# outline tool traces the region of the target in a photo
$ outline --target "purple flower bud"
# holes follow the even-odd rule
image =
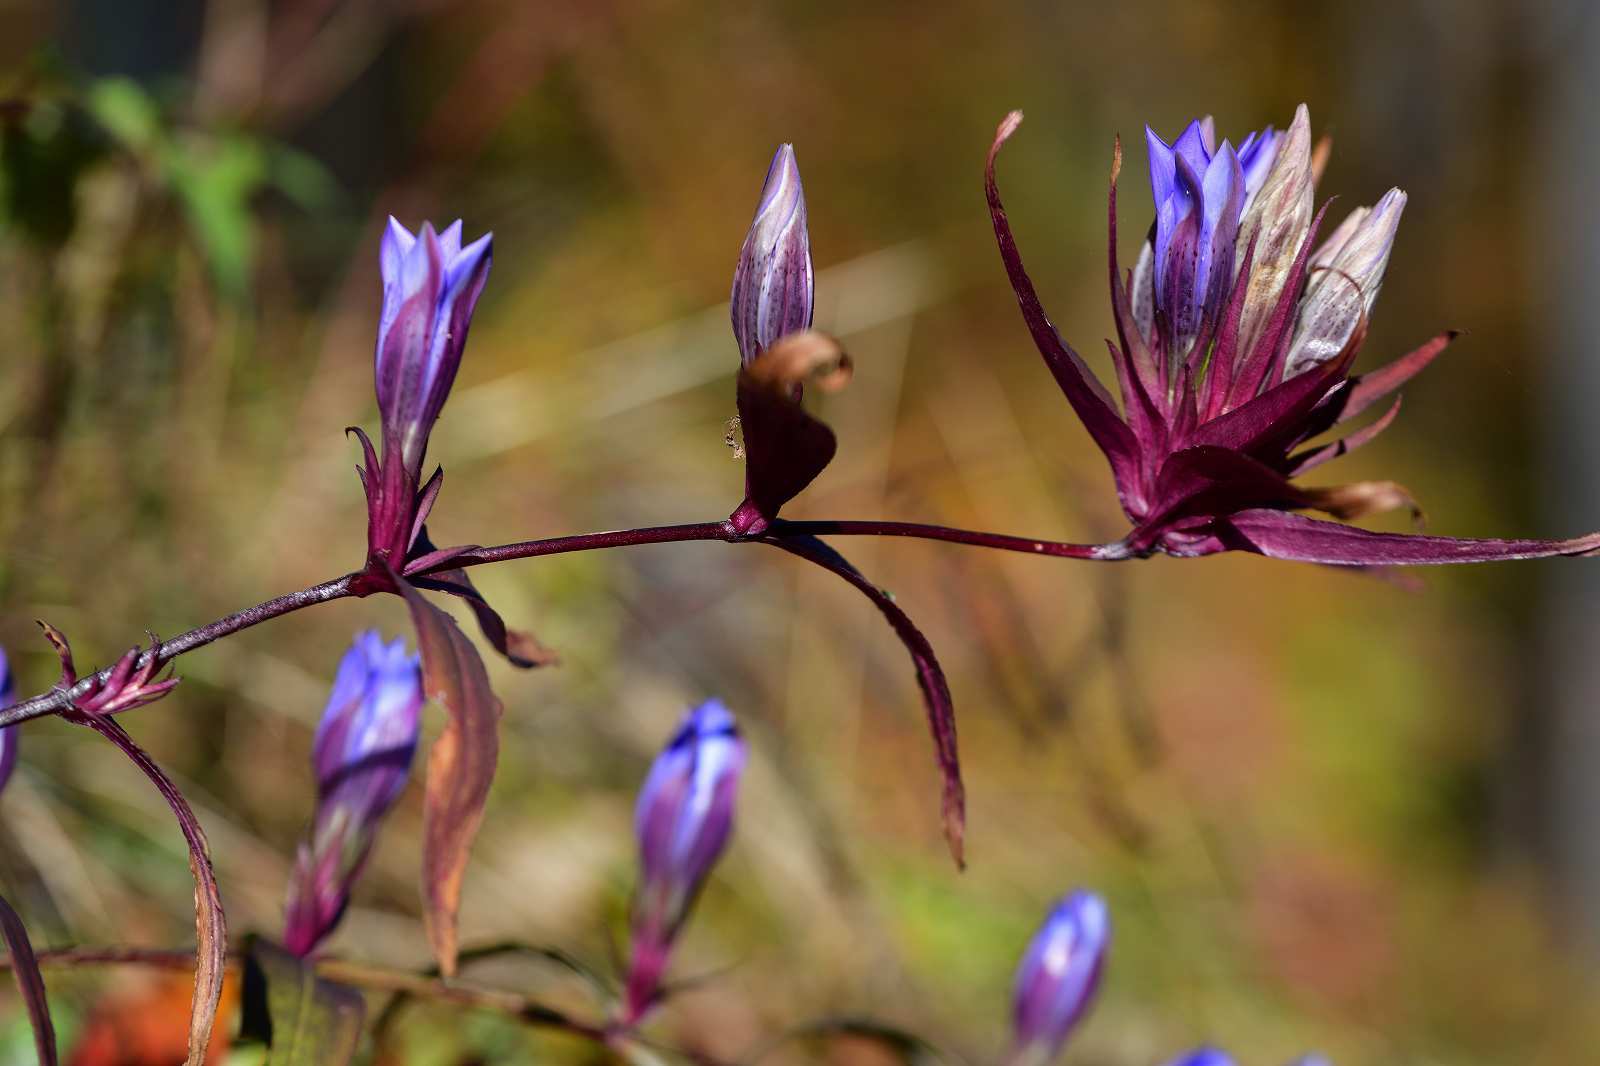
[[[1151,275],[1155,312],[1164,319],[1168,353],[1176,357],[1185,356],[1204,327],[1216,321],[1232,283],[1235,248],[1246,191],[1246,181],[1240,158],[1227,140],[1213,153],[1200,122],[1195,121],[1171,146],[1146,127],[1152,186],[1156,209],[1156,227]]]
[[[1311,163],[1311,140],[1308,108],[1301,104],[1288,130],[1276,140],[1270,172],[1264,174],[1257,194],[1247,205],[1241,222],[1235,258],[1235,269],[1242,267],[1243,258],[1254,240],[1252,264],[1242,308],[1237,351],[1249,352],[1270,322],[1313,218],[1313,177]]]
[[[376,351],[376,389],[383,425],[387,457],[395,447],[412,479],[419,479],[429,434],[444,405],[462,358],[473,311],[486,280],[492,260],[492,235],[488,233],[463,249],[459,219],[439,234],[426,221],[415,237],[391,216],[381,243],[380,264],[383,280],[383,302]]]
[[[15,726],[0,728],[0,789],[4,788],[15,768],[18,754],[18,732]],[[0,649],[0,707],[7,707],[15,701],[15,684],[8,658],[3,649]]]
[[[1285,380],[1337,357],[1375,305],[1407,198],[1403,190],[1391,189],[1373,208],[1357,208],[1314,253],[1310,262],[1310,279],[1299,309],[1295,331],[1285,359]]]
[[[1233,1058],[1221,1050],[1210,1047],[1203,1047],[1189,1052],[1171,1061],[1167,1066],[1236,1066]]]
[[[313,766],[317,781],[317,805],[311,829],[299,848],[288,896],[285,944],[296,955],[307,956],[336,926],[348,902],[351,889],[366,860],[381,820],[405,788],[418,739],[424,696],[419,658],[407,652],[403,638],[386,645],[374,630],[359,634],[340,664],[313,746]]]
[[[712,699],[692,709],[653,764],[637,799],[634,825],[639,845],[640,873],[632,914],[632,955],[627,988],[627,1019],[634,1022],[650,1007],[672,943],[710,871],[726,845],[732,829],[737,789],[747,753],[733,716],[720,701]]]
[[[1097,990],[1110,937],[1110,920],[1104,901],[1094,894],[1078,889],[1060,900],[1032,940],[1017,971],[1014,988],[1014,1044],[1010,1062],[1015,1066],[1041,1066],[1054,1058],[1091,1003]]]
[[[780,146],[770,165],[756,213],[742,247],[733,282],[730,303],[732,325],[743,363],[748,365],[781,337],[809,329],[813,319],[814,281],[804,195],[793,148],[786,144]]]

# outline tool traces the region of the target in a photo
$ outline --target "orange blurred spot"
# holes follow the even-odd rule
[[[168,972],[108,991],[94,1009],[82,1035],[67,1060],[68,1066],[173,1066],[186,1058],[193,975]],[[221,1064],[229,1049],[229,1034],[239,1005],[239,975],[230,970],[224,983],[217,1023],[207,1050],[207,1064]]]

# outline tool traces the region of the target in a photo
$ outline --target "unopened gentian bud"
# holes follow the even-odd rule
[[[487,278],[492,258],[492,235],[487,234],[463,248],[459,219],[440,233],[427,222],[416,235],[390,217],[380,247],[383,299],[375,356],[375,384],[382,425],[381,463],[363,435],[367,466],[362,475],[369,501],[369,552],[386,555],[397,568],[416,537],[432,497],[420,490],[428,437],[444,405],[462,359],[472,315]]]
[[[1186,1053],[1171,1061],[1167,1066],[1235,1066],[1235,1060],[1228,1054],[1218,1049],[1211,1047],[1202,1047]]]
[[[1103,899],[1092,893],[1078,889],[1059,901],[1031,942],[1017,971],[1014,988],[1013,1044],[1009,1066],[1041,1066],[1053,1060],[1094,999],[1099,983],[1110,938],[1109,914]]]
[[[1285,380],[1337,357],[1375,305],[1407,198],[1403,190],[1391,189],[1372,209],[1358,208],[1316,251],[1310,261],[1310,276],[1285,362]]]
[[[1240,227],[1235,256],[1235,270],[1240,268],[1248,250],[1253,257],[1242,309],[1237,351],[1249,352],[1273,316],[1312,220],[1314,185],[1311,162],[1311,137],[1308,110],[1304,104],[1299,106],[1289,129],[1278,139],[1271,168],[1245,210]]]
[[[1195,120],[1170,146],[1147,127],[1146,133],[1156,217],[1153,263],[1154,308],[1165,321],[1169,354],[1185,356],[1204,326],[1216,320],[1232,282],[1235,245],[1247,186],[1240,159],[1229,141],[1216,148],[1201,122]]]
[[[15,726],[0,728],[0,789],[4,788],[15,769],[18,753],[18,731]],[[0,649],[0,708],[11,705],[15,700],[15,684],[8,658],[3,649]]]
[[[731,712],[714,698],[692,709],[653,764],[638,797],[634,814],[640,866],[631,919],[632,946],[625,1007],[627,1023],[637,1021],[653,1004],[671,947],[708,875],[727,844],[732,829],[737,791],[747,752]]]
[[[403,638],[386,644],[374,630],[359,634],[340,664],[313,746],[313,766],[317,782],[317,803],[312,825],[299,849],[288,892],[285,946],[297,955],[306,956],[336,927],[348,903],[351,889],[368,856],[380,824],[405,787],[418,738],[424,696],[419,658],[407,652]]]
[[[732,326],[744,366],[749,364],[782,337],[811,328],[814,303],[814,279],[804,195],[793,146],[781,144],[770,165],[754,217],[742,247],[733,282],[730,303]]]
[[[487,278],[492,258],[492,234],[486,234],[464,248],[461,242],[462,224],[458,219],[439,234],[426,221],[416,236],[391,217],[381,243],[380,262],[384,291],[376,354],[376,390],[386,438],[392,433],[408,470],[419,477],[428,436],[442,409],[461,361],[473,312]]]

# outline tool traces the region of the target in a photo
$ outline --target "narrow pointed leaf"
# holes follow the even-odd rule
[[[11,959],[11,968],[33,1029],[36,1052],[41,1066],[55,1066],[57,1059],[56,1039],[48,1005],[44,982],[25,927],[20,918],[4,899],[0,897],[0,934],[5,940]]]
[[[1287,473],[1291,477],[1295,477],[1327,462],[1348,454],[1374,439],[1392,424],[1401,407],[1401,397],[1396,397],[1386,412],[1378,419],[1332,442],[1297,453],[1290,457]]]
[[[426,931],[442,974],[454,977],[458,953],[457,920],[464,874],[470,846],[480,824],[497,763],[499,746],[498,728],[501,706],[493,693],[481,658],[450,615],[429,602],[413,585],[391,572],[392,579],[409,606],[418,636],[426,693],[446,710],[446,725],[429,752],[425,782],[422,871]]]
[[[943,779],[942,814],[946,841],[958,867],[964,867],[965,797],[960,769],[953,701],[944,673],[927,639],[888,593],[869,581],[842,556],[825,543],[810,536],[768,537],[764,541],[836,574],[867,597],[886,618],[912,659],[923,698],[938,765]]]
[[[366,1010],[365,998],[359,991],[318,977],[313,964],[265,940],[255,940],[250,947],[245,970],[246,1027],[269,1047],[265,1066],[343,1066],[353,1060],[359,1047]]]
[[[178,787],[116,720],[91,714],[82,721],[118,746],[159,790],[173,812],[189,847],[191,871],[196,884],[195,901],[196,923],[196,972],[186,1066],[202,1066],[205,1060],[222,991],[226,962],[226,923],[204,831]]]
[[[995,180],[995,164],[1000,148],[1022,122],[1021,112],[1011,112],[997,129],[985,163],[985,189],[999,251],[1026,324],[1037,347],[1074,410],[1111,465],[1125,509],[1132,512],[1140,509],[1135,498],[1138,443],[1131,429],[1118,414],[1108,393],[1075,351],[1064,342],[1044,310],[1020,256]]]
[[[1452,330],[1436,336],[1414,350],[1384,366],[1352,379],[1352,385],[1349,396],[1340,409],[1338,421],[1344,421],[1357,416],[1373,404],[1402,386],[1428,366],[1450,343],[1460,335],[1460,331]]]
[[[530,669],[559,663],[559,655],[541,643],[532,633],[508,627],[501,616],[478,591],[465,570],[457,568],[408,578],[416,586],[456,596],[466,602],[471,609],[485,639],[511,664],[523,669]],[[470,549],[466,546],[449,549],[435,549],[424,526],[418,534],[416,549],[426,554],[413,561],[413,566],[428,560],[439,563]]]
[[[1222,524],[1221,539],[1229,549],[1255,552],[1273,558],[1346,566],[1435,565],[1585,555],[1600,551],[1600,532],[1566,540],[1504,539],[1471,539],[1376,532],[1278,511],[1248,510],[1232,515]]]

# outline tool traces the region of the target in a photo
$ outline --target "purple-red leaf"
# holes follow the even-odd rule
[[[1375,370],[1353,378],[1350,392],[1339,413],[1338,421],[1344,421],[1360,414],[1371,405],[1402,386],[1424,369],[1459,335],[1461,331],[1451,330],[1436,336],[1414,350]]]
[[[929,642],[890,595],[863,576],[845,558],[823,542],[808,536],[769,536],[764,541],[836,574],[870,599],[887,620],[911,656],[924,701],[929,727],[943,781],[942,816],[947,845],[958,866],[964,868],[965,796],[960,770],[953,702],[946,678]]]
[[[804,410],[800,397],[805,383],[829,393],[843,387],[851,378],[851,362],[836,340],[813,330],[784,337],[738,372],[737,405],[746,456],[746,507],[753,507],[759,518],[771,523],[784,505],[814,480],[833,459],[838,444],[830,428]]]
[[[32,1025],[37,1056],[41,1066],[55,1066],[57,1059],[56,1039],[49,1010],[44,981],[25,928],[20,918],[4,899],[0,897],[0,934],[4,939],[10,954],[13,974]]]
[[[1125,509],[1132,515],[1142,509],[1135,497],[1137,490],[1138,443],[1131,429],[1119,416],[1109,394],[1079,356],[1062,339],[1041,304],[1021,258],[995,180],[995,163],[1001,147],[1022,122],[1022,113],[1014,110],[999,124],[985,163],[985,187],[991,218],[1002,259],[1031,337],[1075,412],[1110,463]]]
[[[1229,513],[1237,508],[1269,504],[1297,505],[1301,494],[1281,473],[1241,453],[1217,446],[1208,445],[1184,449],[1167,458],[1157,477],[1150,517],[1125,538],[1136,551],[1148,550],[1174,524],[1182,520]]]
[[[1226,548],[1255,552],[1273,558],[1346,566],[1432,565],[1585,555],[1600,551],[1600,532],[1565,540],[1503,539],[1477,539],[1382,533],[1272,510],[1248,510],[1227,517],[1218,534]]]
[[[1334,441],[1296,453],[1290,457],[1287,472],[1289,477],[1295,477],[1327,462],[1341,457],[1357,449],[1378,436],[1394,421],[1401,407],[1401,397],[1396,397],[1387,411],[1378,419]]]
[[[457,919],[469,848],[480,824],[498,760],[500,704],[492,691],[482,659],[450,615],[429,602],[412,584],[390,572],[397,588],[408,604],[418,636],[426,694],[446,710],[446,725],[429,752],[425,781],[422,874],[427,936],[442,973],[447,977],[455,975],[458,954]]]
[[[196,884],[195,901],[197,943],[196,972],[186,1066],[203,1066],[223,986],[227,947],[225,918],[204,832],[178,787],[116,720],[106,716],[86,715],[80,720],[116,744],[157,787],[173,812],[189,847],[191,871]]]
[[[478,591],[465,570],[457,568],[408,578],[416,586],[452,595],[464,600],[471,609],[485,639],[512,665],[525,669],[554,665],[560,662],[558,653],[543,645],[532,633],[509,628],[501,616]],[[467,546],[435,550],[424,526],[417,537],[416,549],[425,553],[409,565],[419,570],[443,562],[471,549]]]

